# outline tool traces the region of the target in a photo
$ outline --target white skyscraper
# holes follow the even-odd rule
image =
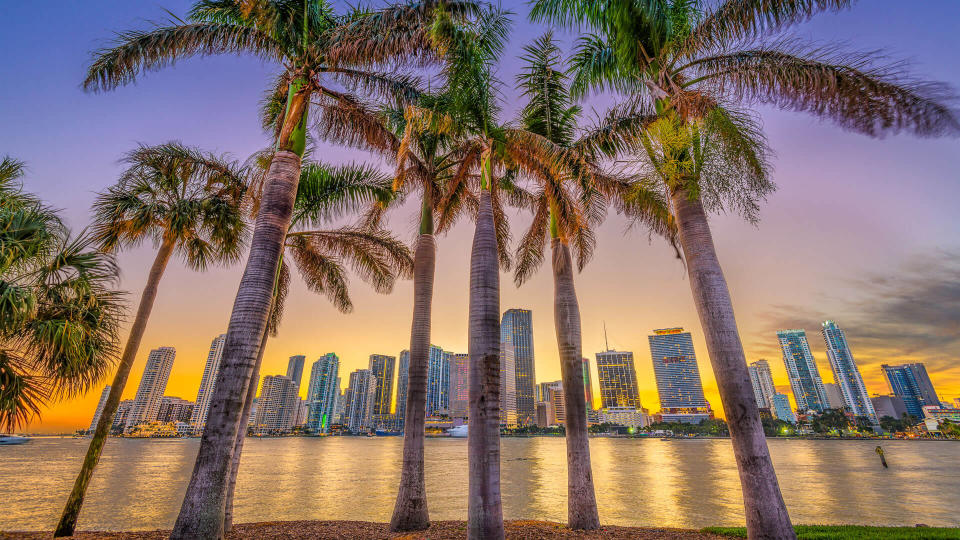
[[[127,428],[143,423],[148,423],[156,420],[161,400],[165,391],[176,353],[175,348],[171,347],[160,347],[150,352],[147,361],[133,404],[132,409],[126,421]]]
[[[101,416],[111,388],[111,385],[106,385],[102,392],[92,420],[89,429],[90,432],[93,432],[96,428]]]
[[[500,424],[509,427],[516,427],[518,423],[517,390],[517,377],[516,354],[515,346],[510,342],[505,343],[501,340],[500,355]]]
[[[822,332],[835,381],[839,388],[846,406],[854,416],[866,416],[875,424],[879,423],[875,411],[849,347],[844,332],[832,321],[822,322]]]
[[[297,394],[297,386],[290,377],[280,375],[264,376],[259,399],[257,403],[257,410],[254,420],[254,428],[257,433],[281,433],[289,431],[293,426],[299,413],[300,405],[300,400]]]
[[[799,329],[777,331],[777,336],[782,352],[785,365],[798,410],[802,413],[811,410],[818,413],[829,407],[823,383],[808,343],[805,330]]]
[[[373,427],[372,418],[376,397],[377,379],[370,369],[361,369],[350,373],[349,386],[346,393],[345,418],[344,422],[353,433],[361,433],[369,430]]]
[[[221,334],[212,341],[210,347],[193,412],[190,421],[196,431],[202,431],[208,415],[210,403],[218,374],[221,361],[226,334]]]
[[[776,392],[772,379],[770,367],[766,360],[759,360],[748,365],[748,369],[757,403],[759,408],[773,409],[773,397]]]

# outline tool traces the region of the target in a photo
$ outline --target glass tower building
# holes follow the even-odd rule
[[[798,409],[802,413],[809,410],[820,412],[829,407],[821,377],[818,368],[810,350],[805,331],[800,329],[778,331],[777,335],[791,387]]]
[[[924,415],[922,407],[929,405],[940,406],[939,399],[923,363],[912,363],[912,364],[890,365],[883,364],[881,367],[892,393],[903,400],[908,413],[918,419],[922,419]]]
[[[427,386],[426,414],[428,417],[447,413],[449,408],[450,359],[453,353],[447,352],[435,345],[431,345],[428,361]]]
[[[405,415],[407,400],[409,365],[410,355],[408,350],[402,350],[399,357],[397,380],[396,417],[396,425],[398,430],[403,431],[405,422]]]
[[[596,353],[596,359],[601,398],[603,408],[622,407],[641,408],[633,352],[609,351]]]
[[[335,353],[329,353],[319,358],[312,366],[308,382],[307,404],[309,409],[308,416],[308,425],[318,433],[325,433],[329,431],[329,426],[335,422],[336,408],[339,391],[339,359]]]
[[[219,371],[226,334],[219,334],[211,343],[208,354],[201,381],[190,422],[194,427],[194,431],[202,431],[208,416],[209,408],[215,384]]]
[[[844,332],[833,321],[827,320],[822,323],[822,332],[835,381],[839,387],[847,408],[853,415],[867,417],[876,425],[878,421],[873,406],[861,375],[850,350]]]
[[[534,394],[535,380],[534,347],[532,329],[532,311],[524,309],[510,309],[504,312],[501,322],[501,357],[507,352],[512,355],[512,362],[514,367],[516,423],[520,425],[531,425],[535,423],[536,407],[535,409],[536,398]]]
[[[373,415],[389,415],[391,411],[393,387],[393,380],[396,357],[386,355],[372,354],[369,358],[369,368],[377,378],[378,385],[374,403]]]
[[[648,336],[662,414],[665,421],[680,421],[697,422],[709,416],[709,407],[704,395],[691,335],[682,328],[655,329],[653,335]]]
[[[286,376],[294,382],[298,392],[300,387],[305,364],[305,355],[295,355],[290,357],[289,358]]]

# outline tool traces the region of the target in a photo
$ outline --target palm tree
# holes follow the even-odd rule
[[[66,504],[55,535],[68,536],[73,534],[89,483],[99,459],[148,322],[163,274],[172,256],[177,253],[192,270],[203,271],[209,264],[230,264],[239,258],[246,230],[240,206],[245,191],[244,170],[220,157],[177,143],[168,143],[160,146],[142,146],[128,153],[123,160],[128,166],[117,184],[98,196],[94,204],[93,235],[103,251],[109,253],[150,241],[157,249],[119,365],[79,474]]]
[[[113,290],[118,274],[113,256],[93,250],[90,236],[72,237],[56,213],[33,196],[24,192],[17,182],[24,170],[23,163],[5,156],[0,163],[0,430],[12,431],[40,415],[41,408],[51,401],[81,394],[100,381],[113,365],[116,353],[115,344],[122,312],[119,295]]]
[[[870,54],[846,54],[833,47],[816,47],[782,36],[785,29],[823,11],[841,9],[851,4],[850,0],[770,1],[727,0],[701,12],[698,3],[681,0],[636,1],[536,0],[530,18],[566,26],[588,26],[596,32],[580,38],[574,57],[573,93],[580,96],[591,89],[610,90],[629,96],[628,101],[612,113],[604,151],[633,151],[650,165],[651,180],[659,182],[669,195],[690,282],[730,430],[743,491],[747,526],[751,538],[795,538],[778,485],[750,385],[729,291],[715,251],[705,211],[729,205],[753,218],[759,201],[771,188],[765,142],[753,118],[730,107],[736,103],[766,103],[832,120],[844,128],[873,136],[902,130],[929,137],[960,131],[956,115],[942,103],[949,93],[944,86],[910,80],[898,69],[878,65]]]
[[[555,146],[556,164],[546,166],[552,173],[533,177],[537,185],[536,191],[526,196],[534,219],[517,248],[515,278],[516,285],[522,285],[543,263],[546,241],[549,237],[554,282],[555,324],[561,366],[566,414],[565,430],[567,446],[568,498],[568,526],[575,529],[596,529],[600,527],[591,467],[587,423],[587,407],[582,370],[581,326],[579,306],[574,284],[571,245],[575,248],[578,271],[582,269],[592,255],[595,242],[592,226],[602,220],[607,197],[629,188],[628,180],[604,174],[589,151],[599,134],[590,131],[575,140],[580,110],[569,95],[567,74],[559,69],[562,56],[550,32],[524,48],[526,68],[518,76],[519,87],[528,101],[521,113],[524,129],[543,137]],[[634,191],[638,205],[632,214],[644,219],[652,230],[661,234],[670,234],[669,213],[663,197],[638,185]]]
[[[218,537],[223,535],[225,496],[243,403],[267,323],[277,270],[300,176],[300,161],[306,145],[307,118],[312,98],[337,94],[330,83],[376,95],[410,92],[409,79],[376,71],[378,67],[411,57],[425,57],[430,51],[424,31],[436,2],[397,8],[387,14],[357,9],[338,16],[327,0],[202,0],[194,5],[187,21],[175,19],[168,25],[149,30],[123,33],[113,47],[99,52],[84,83],[87,90],[109,89],[134,81],[142,71],[159,69],[187,56],[219,54],[247,54],[282,64],[287,97],[276,139],[276,148],[268,174],[245,269],[230,318],[220,370],[195,467],[172,536],[176,538]]]
[[[362,206],[373,201],[384,205],[394,198],[390,180],[369,167],[352,165],[334,167],[307,161],[302,169],[290,227],[288,231],[275,288],[268,328],[263,337],[249,388],[245,397],[241,418],[249,418],[256,392],[259,373],[268,335],[276,335],[289,289],[290,271],[285,259],[290,256],[310,290],[325,295],[341,313],[350,313],[354,307],[348,293],[347,265],[379,293],[390,293],[397,276],[407,276],[412,272],[413,261],[406,246],[383,231],[346,226],[333,229],[313,229],[324,223],[359,211]],[[236,439],[226,497],[224,530],[230,532],[233,522],[233,498],[246,429],[240,429]],[[257,199],[263,185],[263,174],[254,181],[253,198]],[[271,158],[268,154],[259,156],[258,163],[268,165]],[[255,201],[254,211],[260,207]]]

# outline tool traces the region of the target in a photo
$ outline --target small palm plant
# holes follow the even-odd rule
[[[118,274],[113,256],[96,251],[90,236],[73,237],[53,210],[23,190],[17,181],[23,174],[23,163],[5,156],[0,163],[0,430],[13,431],[40,415],[41,408],[52,401],[81,394],[100,381],[114,364],[116,352],[115,344],[122,315],[120,296],[114,289]]]
[[[849,7],[851,0],[816,0],[718,1],[705,8],[693,0],[602,0],[535,0],[530,17],[535,20],[593,30],[579,40],[573,59],[573,92],[579,96],[591,90],[611,90],[627,97],[626,102],[615,110],[600,149],[611,155],[626,153],[649,165],[649,180],[661,185],[669,197],[693,293],[729,427],[743,491],[747,527],[751,537],[795,538],[771,461],[750,384],[730,295],[714,246],[706,212],[729,204],[752,217],[760,199],[771,190],[766,144],[753,117],[735,108],[738,103],[764,103],[834,121],[843,128],[872,136],[905,131],[926,137],[960,132],[960,122],[944,102],[952,95],[943,85],[914,81],[894,67],[878,66],[875,55],[842,53],[835,47],[812,46],[784,35],[784,30],[819,13]]]
[[[231,264],[239,259],[246,232],[241,206],[246,188],[243,168],[223,158],[175,142],[156,146],[142,146],[125,155],[124,161],[128,166],[116,185],[97,197],[93,210],[93,235],[102,250],[109,253],[151,242],[157,249],[119,365],[80,471],[57,528],[56,536],[67,536],[73,534],[89,483],[99,459],[148,323],[161,280],[171,258],[176,254],[193,270],[202,271],[212,264]]]
[[[334,166],[306,161],[302,169],[290,227],[288,231],[275,286],[270,318],[253,371],[252,381],[244,400],[242,418],[249,418],[256,392],[260,368],[269,335],[277,334],[290,284],[291,274],[287,258],[291,258],[309,290],[326,296],[341,313],[350,313],[354,308],[348,290],[347,266],[376,291],[385,294],[391,292],[397,277],[408,277],[412,271],[413,262],[408,247],[383,230],[349,226],[332,229],[316,229],[334,220],[358,213],[371,203],[386,205],[395,198],[390,179],[370,167],[356,165]],[[227,490],[224,531],[233,530],[233,498],[243,445],[247,429],[238,431]],[[259,210],[258,198],[270,158],[269,152],[256,156],[258,175],[252,183],[253,214]]]

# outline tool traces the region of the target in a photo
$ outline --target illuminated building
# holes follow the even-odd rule
[[[448,414],[449,404],[450,359],[453,353],[443,351],[439,346],[431,345],[428,360],[426,411],[426,417]]]
[[[349,379],[349,385],[345,394],[344,424],[354,433],[368,432],[374,428],[372,420],[377,388],[377,379],[370,369],[360,369],[351,373]]]
[[[520,425],[532,425],[535,420],[535,364],[532,322],[532,311],[524,309],[510,309],[504,312],[501,322],[501,359],[506,355],[512,357],[506,361],[512,361],[514,374],[516,421]]]
[[[449,394],[450,408],[450,416],[463,419],[468,417],[469,397],[469,354],[463,353],[455,353],[451,356],[450,371],[450,390]]]
[[[801,413],[808,411],[821,412],[829,407],[822,380],[810,349],[804,330],[778,330],[777,335],[794,398]]]
[[[298,393],[300,388],[305,364],[305,355],[295,355],[290,357],[289,358],[286,376],[294,382]]]
[[[268,375],[263,378],[254,425],[255,431],[260,434],[271,433],[283,433],[288,431],[292,428],[299,410],[299,399],[296,385],[292,379],[284,375]]]
[[[661,409],[660,414],[665,422],[676,422],[697,423],[710,417],[709,405],[705,399],[690,332],[684,332],[682,328],[654,329],[654,334],[648,336]]]
[[[771,411],[776,418],[791,423],[796,423],[797,420],[790,406],[789,400],[787,395],[780,393],[774,393],[771,399]]]
[[[636,372],[632,352],[625,352],[608,350],[604,352],[596,353],[596,359],[601,398],[602,408],[623,407],[640,408],[640,403]]]
[[[328,433],[330,425],[336,422],[335,415],[336,403],[339,392],[339,359],[335,353],[329,353],[319,358],[312,366],[308,383],[307,404],[309,411],[307,421],[310,428],[318,433]]]
[[[162,396],[160,403],[156,421],[162,423],[188,423],[192,416],[195,406],[194,402],[171,396]]]
[[[159,409],[160,401],[165,391],[176,353],[175,348],[171,347],[160,347],[150,351],[131,411],[126,421],[126,427],[129,428],[138,424],[152,422],[156,420]]]
[[[499,364],[500,376],[499,380],[500,386],[499,398],[500,402],[500,426],[514,427],[518,425],[517,398],[517,382],[515,356],[512,345],[505,346],[501,342],[500,353],[500,360]]]
[[[377,379],[377,388],[373,406],[373,423],[378,429],[391,428],[390,424],[393,387],[393,380],[396,357],[386,355],[372,354],[369,358],[369,369]]]
[[[200,432],[204,427],[209,412],[209,408],[220,366],[226,334],[220,334],[211,342],[201,381],[190,422],[195,428],[195,432]]]
[[[772,379],[770,367],[766,360],[759,360],[748,365],[748,369],[757,403],[759,408],[773,409],[772,399],[776,391]]]
[[[852,355],[843,330],[838,327],[835,322],[829,320],[822,323],[822,333],[826,347],[827,353],[834,375],[835,382],[839,386],[847,408],[854,416],[866,416],[873,424],[877,424],[878,420],[861,375]]]
[[[909,414],[919,419],[923,417],[923,407],[929,405],[939,406],[940,402],[923,363],[912,363],[912,364],[890,365],[882,364],[881,368],[886,378],[892,393],[902,399]]]
[[[601,409],[599,413],[599,423],[608,423],[626,427],[639,428],[645,427],[651,424],[651,418],[644,410],[630,407],[610,407],[612,408]]]

